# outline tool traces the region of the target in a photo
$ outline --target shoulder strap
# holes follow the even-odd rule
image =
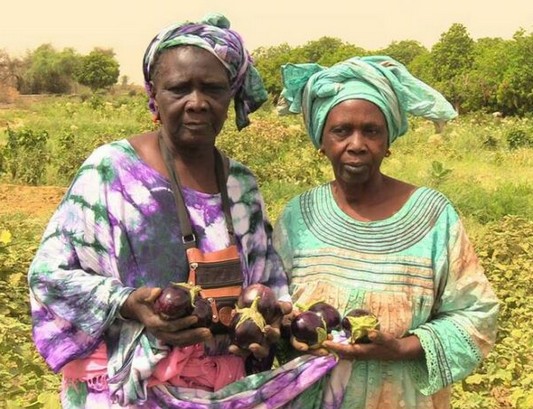
[[[160,131],[159,133],[159,147],[168,173],[170,177],[171,187],[174,195],[182,236],[183,243],[186,249],[194,247],[197,247],[196,237],[193,232],[190,222],[189,215],[184,200],[178,174],[176,173],[173,159]],[[215,148],[215,172],[217,180],[217,185],[221,194],[222,204],[225,220],[231,244],[235,244],[235,235],[230,210],[229,200],[227,190],[227,180],[229,173],[229,158],[224,154]]]

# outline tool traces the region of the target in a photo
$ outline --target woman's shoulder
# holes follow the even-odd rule
[[[406,210],[410,212],[414,211],[418,211],[425,214],[429,214],[433,215],[433,218],[440,218],[444,216],[447,219],[451,219],[456,220],[459,216],[457,209],[453,203],[446,194],[436,189],[425,186],[416,188],[411,197],[406,204],[407,209]]]
[[[329,183],[326,183],[310,188],[290,198],[285,206],[285,212],[301,211],[303,205],[306,209],[314,204],[322,202],[330,193],[330,188]]]
[[[426,206],[445,205],[452,205],[452,203],[446,195],[440,191],[430,187],[422,186],[418,187],[413,191],[412,198],[414,198],[418,205]]]
[[[85,162],[85,164],[91,164],[107,162],[123,162],[125,158],[135,158],[136,156],[135,152],[130,143],[125,139],[119,139],[121,140],[112,141],[96,147],[88,157]]]

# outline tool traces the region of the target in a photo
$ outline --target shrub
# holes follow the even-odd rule
[[[514,128],[507,132],[506,137],[507,142],[510,149],[515,149],[523,147],[528,147],[533,146],[533,138],[523,129],[518,129]]]
[[[38,185],[43,181],[45,169],[49,161],[49,154],[47,144],[49,136],[47,130],[35,131],[29,129],[23,128],[19,130],[14,130],[8,127],[7,131],[8,137],[6,146],[2,149],[5,164],[3,165],[10,174],[13,181],[19,182],[31,185]]]

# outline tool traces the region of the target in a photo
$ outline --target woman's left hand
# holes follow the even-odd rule
[[[418,337],[411,335],[401,338],[397,338],[390,334],[376,330],[371,330],[368,335],[371,343],[360,343],[352,344],[338,343],[327,339],[321,346],[336,354],[342,359],[353,360],[403,360],[415,359],[423,355],[423,350],[420,344]]]

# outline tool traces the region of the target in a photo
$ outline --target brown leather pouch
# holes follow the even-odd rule
[[[212,318],[213,324],[210,329],[214,333],[221,333],[226,332],[232,318],[232,312],[235,307],[236,302],[242,290],[243,278],[239,254],[236,245],[231,245],[230,247],[217,251],[208,253],[204,253],[197,248],[190,248],[186,250],[189,263],[189,276],[188,280],[189,284],[201,286],[200,296],[211,301],[213,314]]]

